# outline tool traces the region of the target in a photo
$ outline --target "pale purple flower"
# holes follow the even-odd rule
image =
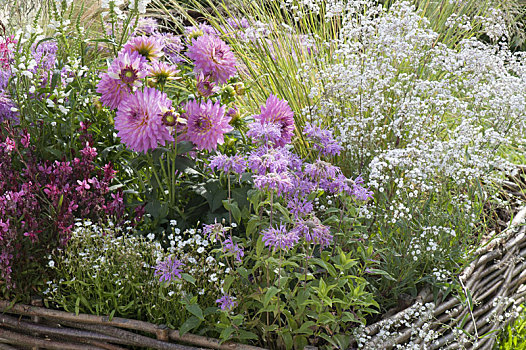
[[[176,66],[167,64],[167,63],[159,61],[154,61],[151,65],[148,70],[148,74],[151,78],[154,83],[164,86],[168,81],[176,80],[180,71]]]
[[[299,239],[298,234],[294,231],[287,231],[285,226],[282,224],[280,224],[279,228],[275,228],[271,227],[261,232],[262,236],[262,240],[267,247],[271,250],[278,250],[276,249],[287,250],[291,249],[298,243]]]
[[[204,35],[192,40],[192,44],[188,47],[187,56],[194,61],[194,73],[198,75],[201,71],[204,75],[209,75],[216,81],[221,84],[226,83],[236,72],[236,60],[229,46],[219,38],[214,35]]]
[[[275,172],[279,173],[288,170],[297,168],[300,164],[298,161],[297,156],[284,148],[274,148],[266,146],[262,146],[250,153],[248,159],[248,167],[255,173],[260,174],[264,174],[268,172]]]
[[[339,155],[344,148],[335,140],[331,131],[312,124],[307,124],[304,129],[305,135],[313,141],[312,147],[323,155],[333,155],[331,156]]]
[[[358,176],[354,181],[352,191],[353,191],[353,195],[359,200],[365,201],[373,197],[373,192],[363,187],[364,181],[362,177]]]
[[[5,120],[12,120],[16,122],[18,122],[18,113],[16,109],[16,104],[10,99],[8,95],[2,92],[0,92],[0,123]]]
[[[235,256],[236,260],[240,263],[242,262],[242,258],[244,255],[244,251],[242,247],[232,241],[232,237],[230,237],[223,242],[222,241],[223,248],[223,252],[226,252],[231,253]]]
[[[160,58],[164,54],[163,52],[164,44],[163,40],[156,36],[152,36],[148,37],[144,36],[139,36],[130,38],[121,51],[131,53],[135,52],[150,61],[154,61]]]
[[[111,109],[115,109],[119,107],[120,104],[124,98],[130,95],[130,91],[129,88],[121,84],[116,80],[112,78],[106,73],[101,75],[101,79],[97,86],[97,92],[101,94],[100,101],[103,105]]]
[[[53,70],[56,64],[56,54],[58,50],[58,46],[56,42],[52,41],[46,41],[39,44],[40,45],[34,44],[31,48],[32,53],[37,65],[33,72],[36,72],[37,68],[41,69],[46,73]]]
[[[311,179],[317,181],[324,180],[328,180],[336,178],[341,172],[340,168],[337,167],[327,162],[318,159],[313,163],[305,163],[304,173],[308,175]]]
[[[241,28],[246,29],[250,27],[250,25],[247,19],[247,18],[244,17],[240,19],[235,17],[231,17],[233,18],[227,18],[227,22],[231,28],[232,27],[234,29],[239,29]]]
[[[158,263],[155,269],[154,275],[159,277],[159,282],[171,282],[182,277],[181,273],[184,271],[180,268],[185,264],[171,256],[165,260]]]
[[[150,17],[140,17],[138,21],[137,26],[133,34],[134,36],[143,34],[150,35],[155,34],[158,30],[158,24],[156,20],[154,18]]]
[[[196,83],[196,89],[199,95],[203,97],[207,98],[219,92],[220,88],[214,82],[210,81],[210,77],[208,76],[204,76],[202,72],[201,72],[196,75],[197,82]]]
[[[217,223],[216,219],[214,224],[203,225],[203,234],[209,238],[212,242],[215,241],[219,240],[223,237],[224,237],[227,230],[228,229],[221,224],[222,223]]]
[[[144,91],[138,91],[133,95],[127,97],[121,102],[115,118],[115,127],[118,131],[118,135],[126,146],[133,150],[146,153],[146,151],[157,147],[158,143],[165,144],[165,142],[174,140],[168,129],[162,124],[162,115],[167,111],[171,109],[171,103],[166,94],[152,88],[145,88]]]
[[[229,123],[231,119],[225,116],[225,108],[221,106],[219,101],[213,102],[209,100],[206,102],[201,103],[192,100],[187,103],[185,107],[187,120],[187,138],[191,141],[201,150],[209,150],[216,149],[218,144],[224,143],[224,134],[233,130]]]
[[[225,294],[220,298],[216,300],[217,305],[218,304],[222,311],[229,311],[236,307],[237,306],[237,302],[229,295]]]
[[[190,36],[194,35],[197,33],[201,33],[201,34],[218,36],[221,34],[218,30],[211,26],[205,23],[199,23],[197,27],[193,26],[185,27],[185,35]]]
[[[271,172],[264,175],[254,175],[254,185],[257,189],[262,191],[266,190],[271,191],[275,191],[279,195],[289,192],[293,189],[293,185],[289,175],[287,172],[275,173]]]
[[[295,196],[296,197],[289,199],[287,203],[287,207],[294,216],[296,218],[303,217],[312,212],[313,210],[313,203],[304,198],[299,198]]]
[[[307,219],[300,219],[296,221],[293,230],[299,237],[303,237],[306,241],[326,247],[330,245],[333,239],[333,237],[330,232],[330,230],[327,226],[323,225],[317,217],[312,216]]]
[[[180,37],[175,35],[171,33],[164,33],[160,34],[158,33],[154,35],[164,44],[163,50],[165,57],[167,57],[170,62],[175,64],[176,63],[183,62],[184,60],[181,54],[184,48]]]
[[[233,172],[239,174],[243,173],[247,167],[247,163],[244,157],[239,155],[229,156],[222,154],[217,154],[211,158],[209,167],[213,170],[218,170],[222,171],[226,173]]]
[[[254,122],[248,125],[249,130],[248,130],[246,135],[251,138],[255,141],[261,141],[265,143],[271,142],[273,144],[278,144],[281,138],[281,129],[280,125],[273,123],[262,124],[259,122]]]
[[[279,126],[281,134],[279,138],[274,141],[277,146],[284,146],[291,141],[294,131],[294,114],[287,101],[278,99],[275,95],[270,95],[267,100],[265,106],[261,106],[261,114],[255,116],[255,118],[259,123],[264,125],[269,124],[275,124]]]
[[[109,77],[117,81],[118,84],[122,86],[121,88],[131,92],[133,87],[138,87],[142,86],[142,80],[148,73],[147,69],[149,68],[144,58],[137,53],[121,52],[118,56],[112,63],[107,73]]]

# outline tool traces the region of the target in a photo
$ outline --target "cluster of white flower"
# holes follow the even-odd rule
[[[488,181],[516,170],[512,163],[503,157],[502,149],[510,145],[524,149],[526,130],[526,67],[523,55],[513,53],[504,46],[493,46],[474,39],[462,40],[456,49],[450,48],[440,42],[438,33],[434,32],[427,21],[408,2],[397,2],[387,11],[376,8],[346,17],[332,62],[319,63],[325,69],[317,74],[318,85],[311,89],[309,96],[315,103],[302,111],[310,118],[330,119],[346,150],[345,158],[351,168],[368,173],[368,184],[376,193],[387,191],[393,210],[391,221],[395,222],[401,218],[411,219],[407,204],[411,198],[428,198],[441,191],[446,183],[453,183],[459,189],[482,179]],[[315,67],[305,66],[300,74],[311,75]],[[487,23],[498,23],[498,12],[491,12],[493,20],[487,19]],[[452,16],[451,23],[467,19]],[[497,28],[490,29],[497,35]],[[468,218],[470,209],[465,209]]]
[[[359,328],[355,335],[359,349],[378,349],[383,348],[387,344],[395,345],[394,349],[403,349],[407,350],[414,349],[431,349],[434,341],[439,337],[439,333],[433,329],[431,327],[435,305],[431,303],[422,304],[421,302],[417,302],[404,311],[401,316],[387,319],[380,321],[378,333],[374,336],[365,334],[365,327]],[[394,339],[400,336],[400,331],[411,330],[410,339],[403,344],[393,344]]]
[[[487,322],[494,323],[502,323],[507,322],[511,319],[515,319],[519,317],[523,309],[521,305],[514,299],[509,297],[502,296],[498,296],[493,300],[492,305],[494,308],[490,314],[487,318]],[[496,312],[500,310],[503,312]]]
[[[442,240],[446,237],[456,237],[455,231],[447,227],[442,227],[435,226],[431,227],[424,227],[419,235],[415,235],[411,240],[408,249],[410,255],[413,256],[413,260],[417,261],[421,259],[423,255],[427,255],[429,260],[438,262],[439,264],[441,255],[439,243]],[[450,240],[446,240],[448,246]]]

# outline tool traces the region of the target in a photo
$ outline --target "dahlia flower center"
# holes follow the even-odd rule
[[[210,57],[213,62],[217,64],[220,64],[224,59],[225,53],[223,49],[219,47],[214,47],[211,51],[211,55]]]
[[[174,115],[171,111],[167,111],[169,112],[164,113],[162,118],[163,124],[169,126],[173,126],[176,124],[176,120]]]
[[[153,51],[151,47],[145,45],[137,47],[137,52],[141,55],[146,58],[150,58],[151,54],[152,56]]]
[[[200,133],[205,133],[212,129],[212,124],[209,116],[200,116],[200,117],[196,119],[195,126],[199,134]]]
[[[119,76],[122,81],[126,84],[130,85],[134,83],[138,78],[138,70],[134,68],[131,66],[126,66],[126,67],[122,69],[120,74]]]

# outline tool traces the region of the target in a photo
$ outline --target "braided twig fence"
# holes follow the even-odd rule
[[[422,290],[413,305],[393,316],[365,328],[363,333],[357,338],[364,349],[389,349],[393,348],[418,349],[469,349],[492,350],[498,331],[507,325],[521,310],[520,304],[524,302],[526,297],[526,261],[526,226],[523,226],[526,215],[526,207],[519,211],[506,230],[496,238],[486,240],[484,245],[475,252],[476,259],[460,275],[460,282],[465,298],[463,302],[454,295],[449,295],[444,301],[440,294],[437,303],[432,301],[436,299],[429,290]]]
[[[0,317],[0,349],[20,349],[12,346],[22,346],[22,348],[41,349],[78,350],[124,350],[130,346],[164,350],[197,350],[196,345],[199,349],[236,350],[264,350],[257,347],[242,344],[228,343],[221,344],[219,340],[191,334],[180,335],[179,331],[146,322],[116,317],[109,319],[109,317],[70,313],[41,307],[18,304],[13,304],[7,301],[0,301],[0,309],[3,313]],[[154,335],[156,339],[149,337],[142,334]]]

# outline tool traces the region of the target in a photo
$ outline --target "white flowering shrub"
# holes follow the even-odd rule
[[[132,227],[115,226],[111,222],[106,225],[95,224],[90,221],[77,221],[71,238],[66,248],[49,257],[49,266],[54,272],[56,277],[47,283],[47,287],[43,292],[47,305],[53,305],[70,312],[117,316],[145,320],[179,328],[189,316],[184,305],[196,303],[205,306],[215,306],[217,293],[229,271],[227,267],[214,259],[209,243],[194,230],[181,233],[173,222],[168,231],[163,234],[167,248],[152,236],[146,237],[136,235]],[[181,272],[162,270],[160,264],[171,256],[181,263]],[[159,278],[163,272],[169,277],[174,272],[179,273],[180,278]]]
[[[494,191],[486,184],[515,170],[507,155],[510,148],[524,150],[526,91],[524,56],[510,52],[504,43],[490,45],[474,38],[460,40],[453,48],[441,42],[442,33],[432,31],[430,22],[405,1],[394,4],[389,10],[373,7],[360,14],[353,11],[344,20],[339,38],[331,44],[337,46],[331,61],[320,65],[324,68],[316,73],[318,84],[309,91],[313,104],[303,109],[306,118],[314,118],[333,126],[346,150],[341,162],[348,169],[360,169],[367,177],[376,194],[376,203],[370,205],[370,216],[379,232],[376,236],[393,253],[383,256],[392,274],[410,285],[421,278],[431,267],[452,269],[451,261],[461,261],[466,255],[462,249],[479,232],[482,207]],[[498,11],[484,20],[487,35],[496,41],[506,35],[504,27],[498,25]],[[300,74],[307,79],[317,67],[306,64]],[[466,21],[454,15],[449,21]],[[404,287],[394,283],[386,289]],[[431,235],[430,227],[441,227]],[[407,269],[407,263],[414,268]]]

